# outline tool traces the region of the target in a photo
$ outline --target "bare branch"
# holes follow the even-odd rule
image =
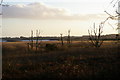
[[[112,4],[114,0],[112,0],[110,3]]]
[[[116,9],[116,13],[120,16],[120,14]]]
[[[105,10],[104,12],[110,17],[108,17],[106,18],[105,21],[102,22],[102,24],[106,24],[104,23],[110,19],[113,20],[118,20],[118,17],[120,17],[120,12],[117,11],[117,8],[115,12],[117,14],[113,15],[112,15]],[[114,8],[117,4],[119,1],[120,0],[113,0],[109,3],[113,5],[112,7]],[[109,25],[111,26],[110,23]],[[113,28],[113,27],[112,26],[112,28]]]
[[[107,11],[103,11],[110,16],[112,16],[111,13],[110,15]]]
[[[97,48],[98,48],[102,45],[103,41],[102,39],[101,41],[101,35],[103,32],[103,24],[100,24],[98,28],[97,27],[96,29],[95,24],[94,22],[93,29],[93,30],[92,29],[90,33],[90,30],[88,30],[90,40],[91,40],[92,45],[93,45]],[[95,33],[93,35],[92,32],[93,32]],[[98,29],[98,33],[97,30],[97,28]]]

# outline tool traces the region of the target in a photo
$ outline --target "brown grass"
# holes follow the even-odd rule
[[[120,68],[120,53],[119,55],[120,50],[114,41],[105,41],[101,48],[97,49],[92,46],[91,45],[88,41],[76,41],[72,42],[71,47],[68,47],[66,43],[64,46],[61,46],[60,42],[56,41],[58,42],[53,41],[51,42],[47,41],[49,42],[42,42],[41,46],[42,45],[49,44],[57,44],[57,49],[46,51],[46,48],[42,48],[45,50],[39,49],[40,50],[36,53],[35,51],[27,51],[27,47],[25,42],[19,42],[3,43],[3,79],[8,78],[32,78],[37,79],[35,78],[44,79],[62,79],[64,80],[69,79],[94,80],[99,80],[97,79],[106,80],[112,80],[118,77],[119,78],[120,71],[119,66]]]

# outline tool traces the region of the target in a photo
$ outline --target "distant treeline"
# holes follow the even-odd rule
[[[20,36],[22,37],[13,37],[15,38],[8,37],[4,37],[1,39],[8,41],[16,41],[27,40],[31,40],[31,37],[26,37]],[[71,38],[71,41],[75,41],[86,40],[90,40],[90,38],[87,34],[86,36],[73,36],[69,37]],[[116,34],[112,34],[110,35],[106,35],[102,36],[102,38],[100,39],[105,40],[120,40],[120,35],[117,39],[116,37]],[[50,36],[46,37],[38,37],[38,41],[39,40],[53,40],[60,41],[61,39],[61,37],[55,37],[57,36],[53,37],[48,37]],[[63,36],[63,41],[67,41],[68,37],[69,36]],[[33,40],[36,40],[37,38],[37,37],[33,37]]]

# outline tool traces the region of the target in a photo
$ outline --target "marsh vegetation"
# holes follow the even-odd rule
[[[64,41],[64,45],[61,45],[61,42],[57,41],[44,41],[41,43],[41,47],[38,50],[36,54],[35,49],[35,47],[33,47],[33,49],[29,51],[28,51],[27,47],[26,42],[3,42],[3,48],[2,46],[3,52],[3,79],[10,78],[24,78],[33,79],[31,78],[38,79],[55,79],[59,80],[64,79],[62,80],[68,79],[93,80],[99,80],[97,79],[106,80],[112,80],[118,78],[119,78],[120,70],[120,47],[117,43],[117,41],[104,41],[104,42],[100,48],[95,48],[94,45],[93,47],[89,41],[72,41],[71,46],[68,46],[66,41],[65,43]]]

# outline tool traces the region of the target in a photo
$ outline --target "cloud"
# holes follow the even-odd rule
[[[102,15],[90,14],[85,15],[71,14],[68,10],[61,8],[57,8],[45,5],[45,4],[38,2],[34,3],[26,4],[20,4],[5,6],[3,6],[3,18],[21,18],[36,19],[57,19],[72,20],[86,20],[90,18],[100,18],[101,16]]]

